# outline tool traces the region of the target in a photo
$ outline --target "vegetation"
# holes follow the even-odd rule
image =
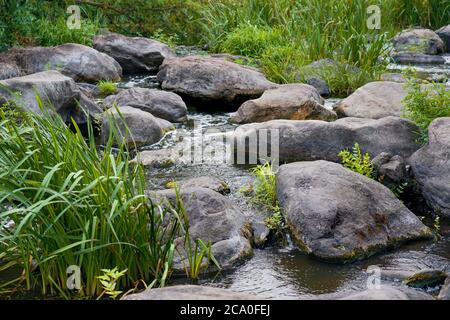
[[[253,189],[254,192],[252,200],[256,203],[262,204],[276,212],[274,209],[278,208],[278,201],[276,189],[276,177],[271,164],[267,162],[262,165],[259,165],[252,169],[252,173],[256,178]]]
[[[111,299],[115,300],[118,296],[122,294],[123,292],[116,289],[118,280],[125,275],[128,270],[126,269],[119,272],[117,268],[117,267],[111,270],[109,269],[102,269],[103,274],[102,275],[97,277],[102,285],[104,290],[101,295],[96,299],[98,299],[102,298],[104,294],[108,295]]]
[[[374,171],[372,163],[369,154],[367,153],[363,155],[360,148],[359,144],[355,142],[355,144],[351,151],[347,150],[344,150],[339,153],[339,157],[341,158],[341,162],[343,166],[353,171],[363,175],[370,178],[374,178]]]
[[[101,95],[104,96],[115,94],[117,91],[117,84],[113,82],[104,80],[102,80],[97,83],[97,86]]]

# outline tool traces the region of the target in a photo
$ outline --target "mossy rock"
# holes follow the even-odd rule
[[[438,270],[425,270],[417,273],[405,279],[404,282],[408,286],[416,288],[423,288],[432,287],[443,284],[448,276],[445,272]]]

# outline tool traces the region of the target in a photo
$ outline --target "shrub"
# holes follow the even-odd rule
[[[372,163],[370,157],[368,153],[362,155],[359,144],[356,142],[351,152],[348,150],[344,150],[339,153],[339,157],[341,158],[341,162],[343,166],[353,171],[363,175],[370,178],[374,178],[374,171]]]
[[[117,84],[113,82],[104,80],[100,80],[97,84],[97,86],[101,95],[104,96],[110,95],[116,93],[117,91]]]

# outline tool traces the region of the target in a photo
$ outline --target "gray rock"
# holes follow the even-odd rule
[[[307,84],[310,85],[315,88],[322,97],[326,97],[330,96],[331,93],[329,85],[323,80],[317,77],[311,77],[307,79]]]
[[[409,177],[408,173],[406,169],[406,163],[404,159],[400,156],[393,156],[387,153],[382,153],[376,157],[372,161],[374,168],[374,170],[379,180],[384,182],[391,183],[398,183],[406,181]]]
[[[105,112],[102,117],[102,125],[101,140],[104,144],[108,139],[111,128],[111,118],[116,122],[116,128],[121,139],[130,147],[136,146],[149,145],[156,143],[163,137],[164,131],[158,119],[149,113],[133,107],[125,106],[118,108],[112,108]],[[116,143],[120,143],[117,140]]]
[[[394,82],[382,81],[371,82],[356,90],[353,94],[337,103],[335,107],[335,110],[340,117],[353,117],[377,119],[389,116],[401,116],[401,111],[403,107],[402,100],[407,94],[403,84]]]
[[[267,136],[267,129],[271,134],[268,145],[272,147],[270,141],[278,132],[279,144],[276,140],[272,150],[275,149],[275,157],[281,162],[286,162],[316,160],[340,161],[338,156],[339,152],[345,149],[351,149],[357,141],[363,152],[367,152],[373,157],[383,152],[399,155],[406,159],[420,147],[416,143],[417,127],[410,121],[396,117],[388,117],[377,120],[358,118],[343,118],[333,122],[329,122],[314,120],[301,121],[289,120],[274,120],[262,123],[248,124],[239,126],[234,133],[234,150],[254,157],[257,151],[255,146],[260,143],[264,145],[263,138]],[[250,139],[250,143],[244,144],[246,139]],[[262,154],[257,155],[260,159]]]
[[[406,278],[404,281],[405,284],[411,287],[418,288],[425,288],[438,286],[443,284],[447,278],[447,274],[440,270],[435,270],[432,269],[428,270],[422,270]]]
[[[139,163],[146,167],[161,168],[165,168],[170,167],[176,164],[180,156],[181,149],[176,148],[166,148],[168,149],[147,150],[140,152],[132,161],[132,163]]]
[[[16,65],[12,65],[7,63],[0,63],[0,80],[2,80],[17,77],[21,76],[21,73],[19,69]]]
[[[60,71],[63,74],[72,78],[77,82],[97,82],[100,80],[119,80],[122,75],[122,70],[118,62],[109,56],[94,49],[80,44],[64,44],[56,47],[39,47],[13,48],[0,55],[0,62],[3,61],[15,65],[26,74],[31,74],[51,69]]]
[[[418,184],[422,194],[428,204],[436,213],[445,217],[450,217],[450,124],[450,116],[443,118],[439,118],[433,121],[428,130],[429,142],[423,147],[411,156],[408,161],[410,165],[414,176]]]
[[[450,52],[450,24],[448,25],[443,27],[436,31],[436,33],[443,41],[446,47],[446,52]]]
[[[341,300],[434,300],[432,296],[424,292],[405,287],[395,287],[383,285],[378,289],[374,288],[372,289],[368,289],[364,291],[348,295],[348,296],[338,299]]]
[[[407,81],[407,79],[400,73],[384,73],[386,74],[382,74],[380,78],[381,81],[385,81],[401,83],[406,83]]]
[[[181,189],[180,193],[189,221],[189,231],[192,240],[200,239],[205,243],[211,240],[213,254],[223,269],[230,269],[236,264],[252,254],[252,250],[249,238],[249,227],[245,217],[233,204],[229,199],[214,191],[206,188],[193,187]],[[181,238],[177,240],[176,251],[178,252],[174,258],[174,270],[182,272],[189,267],[183,247],[183,241]],[[167,200],[174,206],[176,199],[175,190],[163,190],[149,193],[150,198],[156,203],[164,204]]]
[[[179,285],[177,286],[171,286],[162,288],[148,289],[140,293],[128,295],[120,300],[255,300],[260,298],[254,295],[245,293],[239,293],[226,289],[195,285]]]
[[[268,241],[271,234],[271,230],[269,229],[265,223],[254,222],[252,223],[253,233],[253,242],[256,248],[264,248]]]
[[[187,107],[181,97],[174,93],[160,90],[135,87],[120,91],[118,94],[109,96],[105,98],[103,104],[109,108],[115,104],[119,106],[130,106],[148,112],[157,117],[173,122],[182,122],[187,120]]]
[[[174,57],[174,54],[168,46],[160,42],[151,39],[140,37],[129,37],[115,33],[107,33],[95,36],[93,45],[96,50],[103,52],[114,58],[121,66],[124,73],[131,74],[154,72],[158,71],[159,66],[163,63],[164,59],[170,57]]]
[[[48,107],[50,106],[62,117],[65,122],[71,122],[71,117],[80,125],[86,124],[86,111],[89,116],[94,117],[101,112],[101,109],[90,99],[80,92],[75,82],[69,77],[63,75],[57,71],[45,71],[29,75],[0,81],[0,105],[6,102],[12,102],[26,110],[41,114],[42,111],[36,98],[36,94],[38,94],[43,103]]]
[[[180,189],[198,187],[210,189],[214,191],[224,195],[230,193],[230,187],[223,181],[215,177],[209,176],[204,176],[200,177],[195,177],[180,181],[177,184]]]
[[[450,300],[450,277],[447,277],[447,278],[439,293],[438,298],[440,300]]]
[[[187,102],[213,110],[227,108],[236,110],[244,101],[257,98],[261,96],[265,90],[276,87],[276,85],[268,80],[260,73],[252,68],[245,67],[222,59],[197,56],[190,56],[180,58],[166,59],[162,65],[157,76],[158,80],[162,83],[162,88],[165,90],[173,91],[181,95]]]
[[[393,54],[392,59],[395,63],[402,64],[410,65],[423,64],[442,64],[446,63],[444,57],[435,55],[428,55],[420,53],[414,52],[403,52],[399,53]]]
[[[286,85],[282,85],[274,89],[267,90],[260,98],[253,100],[245,101],[232,118],[231,121],[235,123],[243,123],[262,122],[277,119],[306,120],[322,120],[329,121],[336,120],[337,116],[334,112],[327,109],[323,106],[324,101],[315,88],[305,84],[290,84]]]
[[[365,258],[389,248],[395,247],[408,241],[432,238],[433,232],[427,227],[410,211],[395,196],[390,190],[378,182],[345,168],[339,164],[323,161],[294,163],[281,166],[277,174],[277,195],[288,226],[297,245],[305,252],[322,260],[333,262],[346,263]]]
[[[397,34],[393,40],[394,49],[398,52],[411,52],[420,53],[428,55],[436,55],[444,52],[444,43],[440,37],[433,31],[428,29],[408,29]]]

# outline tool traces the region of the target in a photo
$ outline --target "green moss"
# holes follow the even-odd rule
[[[410,277],[404,280],[405,284],[411,287],[420,288],[432,287],[441,284],[446,280],[447,276],[445,272],[440,271],[436,271],[426,271],[417,273]]]

